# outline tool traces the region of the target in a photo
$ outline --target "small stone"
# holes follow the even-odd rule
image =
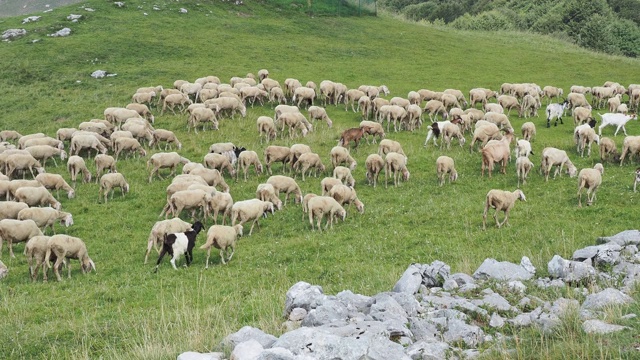
[[[585,332],[591,334],[606,334],[621,331],[629,328],[625,326],[610,324],[604,322],[599,320],[588,320],[583,323],[582,327]]]

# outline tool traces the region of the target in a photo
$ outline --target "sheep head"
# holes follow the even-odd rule
[[[362,214],[364,213],[365,209],[364,210],[364,205],[360,200],[356,198],[356,200],[354,202],[355,205],[357,210]]]
[[[68,213],[63,213],[67,215],[63,217],[61,221],[61,225],[68,227],[74,224],[72,214]]]
[[[243,225],[239,224],[233,226],[234,230],[235,230],[236,234],[238,237],[242,237],[243,235]]]
[[[458,179],[458,175],[457,171],[453,170],[452,170],[450,174],[449,180],[451,181],[449,182],[453,182],[457,180]]]
[[[82,272],[84,273],[88,273],[92,270],[97,272],[94,262],[87,256],[83,259],[82,264]]]
[[[525,201],[526,203],[526,198],[524,193],[520,190],[519,189],[514,192],[514,193],[516,196],[516,198],[522,201]]]
[[[410,173],[406,167],[402,170],[403,179],[404,181],[408,181],[410,176]]]
[[[73,199],[75,196],[75,191],[72,189],[68,191],[68,195],[67,193],[69,199]]]

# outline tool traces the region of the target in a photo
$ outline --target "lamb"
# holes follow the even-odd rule
[[[204,156],[203,161],[204,165],[208,168],[212,169],[216,169],[220,171],[227,170],[227,171],[231,177],[235,177],[237,173],[232,164],[228,156],[226,155],[215,153],[209,153]],[[239,153],[238,157],[242,155],[246,151],[242,151],[244,152]]]
[[[28,187],[21,187],[16,190],[14,195],[16,200],[27,204],[31,207],[36,206],[48,205],[56,209],[56,210],[60,210],[61,206],[60,202],[57,201],[46,188],[41,186],[35,187]]]
[[[158,246],[163,243],[164,238],[165,234],[172,233],[186,232],[191,230],[191,224],[184,221],[178,218],[174,218],[172,219],[159,221],[155,223],[152,229],[148,238],[147,250],[145,255],[144,264],[148,263],[147,262],[149,254],[154,245],[159,254]]]
[[[238,169],[236,173],[236,177],[242,169],[244,176],[244,181],[247,182],[247,173],[251,165],[253,165],[257,176],[263,173],[263,167],[259,160],[256,152],[247,150],[239,154],[238,161]]]
[[[291,151],[289,147],[271,145],[264,149],[264,159],[265,165],[269,175],[272,175],[271,164],[274,162],[283,162],[283,172],[286,168],[286,164],[290,162],[291,155]]]
[[[592,205],[596,197],[596,192],[598,188],[602,182],[602,175],[604,171],[604,168],[601,163],[597,163],[593,168],[586,168],[581,170],[578,174],[578,189],[577,194],[579,202],[578,207],[582,207],[581,198],[583,188],[586,188],[587,206]]]
[[[4,131],[0,131],[0,141],[15,140],[17,140],[23,136],[24,135],[22,135],[16,131],[12,130],[2,130]]]
[[[166,153],[160,152],[162,153],[157,153],[151,156],[147,163],[147,170],[151,164],[153,167],[149,176],[149,183],[151,182],[154,174],[158,174],[159,179],[164,179],[159,173],[159,169],[164,168],[170,168],[171,171],[170,176],[173,176],[175,173],[175,167],[179,164],[185,164],[189,162],[189,159],[180,156],[177,152],[172,152]]]
[[[376,136],[378,136],[380,140],[384,139],[386,135],[382,126],[380,123],[373,121],[362,120],[359,125],[363,129],[365,137],[368,145],[369,141],[369,134],[373,139],[373,144],[377,143]]]
[[[400,143],[396,141],[388,139],[383,139],[385,140],[381,140],[378,149],[378,154],[382,156],[383,155],[385,155],[390,152],[395,152],[406,156],[404,152]]]
[[[615,158],[617,151],[616,145],[614,141],[610,138],[606,137],[601,137],[600,140],[599,146],[600,152],[600,157],[602,161],[606,161],[609,157],[610,154],[614,154],[614,158]]]
[[[79,155],[80,151],[87,148],[90,156],[91,149],[96,150],[96,155],[99,152],[103,154],[107,153],[107,149],[100,141],[96,136],[92,135],[86,135],[84,134],[78,135],[77,134],[72,137],[69,150],[70,154]]]
[[[38,173],[44,173],[44,169],[41,165],[39,161],[30,154],[15,153],[7,156],[6,161],[7,174],[6,174],[9,178],[13,178],[13,173],[17,170],[23,170],[23,179],[25,173],[24,171],[28,169],[33,177],[35,177],[33,171],[34,167]]]
[[[207,239],[205,244],[200,247],[201,250],[207,250],[206,264],[205,269],[208,269],[209,265],[209,260],[212,246],[220,250],[220,255],[222,264],[226,264],[230,261],[234,254],[237,239],[243,235],[243,226],[240,224],[234,226],[214,225],[210,227],[207,233]],[[229,248],[231,248],[231,252],[225,261],[225,255]]]
[[[332,177],[325,177],[321,182],[321,191],[323,196],[328,195],[329,192],[332,187],[336,185],[342,184],[342,180]]]
[[[536,135],[536,128],[534,123],[532,122],[525,122],[524,124],[523,122],[521,129],[522,135],[524,140],[526,140],[530,142],[535,135]]]
[[[192,110],[187,122],[188,133],[192,127],[197,135],[197,128],[199,124],[202,124],[202,130],[204,131],[207,123],[212,123],[212,130],[218,130],[219,126],[219,123],[217,119],[216,114],[212,109],[205,107],[199,107]]]
[[[163,257],[167,252],[171,257],[171,265],[177,271],[176,262],[180,257],[180,255],[184,254],[187,261],[187,266],[189,266],[193,260],[193,249],[196,245],[196,239],[204,227],[200,221],[196,221],[193,225],[191,230],[183,232],[165,234],[162,243],[162,251],[160,251],[154,272],[158,272],[158,268]]]
[[[28,205],[22,202],[10,201],[0,201],[0,220],[5,219],[17,219],[18,214],[20,211],[29,207]]]
[[[54,235],[55,234],[54,223],[59,221],[61,225],[68,227],[74,224],[72,214],[49,207],[34,207],[30,208],[25,208],[18,213],[17,219],[20,220],[32,219],[43,232],[49,227]]]
[[[554,179],[559,173],[561,176],[562,168],[566,163],[568,174],[569,172],[570,177],[574,177],[577,173],[577,169],[570,160],[567,155],[566,151],[551,147],[543,148],[541,164],[540,167],[542,172],[543,171],[545,175],[545,181],[548,181],[549,174],[553,166],[559,166],[554,173]]]
[[[96,182],[101,177],[103,170],[107,169],[111,172],[117,172],[116,165],[116,160],[112,156],[104,154],[99,154],[94,158],[96,170]]]
[[[81,264],[82,273],[89,273],[91,270],[96,271],[95,264],[89,257],[85,243],[79,238],[66,235],[53,235],[48,242],[48,248],[45,257],[45,263],[48,264],[49,268],[53,267],[54,272],[58,280],[61,281],[61,277],[59,273],[60,266],[65,259],[78,259]],[[53,254],[57,259],[52,267],[50,261]],[[71,274],[71,267],[69,263],[67,266],[69,279]]]
[[[486,230],[486,219],[489,208],[495,208],[494,218],[499,229],[503,225],[508,224],[508,219],[509,213],[515,204],[516,200],[526,201],[526,197],[522,191],[518,189],[512,192],[508,191],[492,189],[487,193],[483,217],[483,230]],[[504,211],[505,217],[501,224],[498,220],[498,211]]]
[[[309,221],[312,227],[312,230],[315,230],[314,219],[317,218],[317,223],[318,231],[321,231],[321,221],[326,214],[328,218],[325,228],[325,231],[329,225],[333,229],[333,221],[334,217],[339,216],[344,221],[346,217],[346,211],[333,197],[327,196],[316,196],[309,199],[308,205]]]
[[[340,138],[339,143],[340,146],[347,147],[352,140],[355,144],[354,149],[356,149],[361,139],[364,135],[364,130],[361,126],[357,128],[350,128],[343,131]]]
[[[625,125],[630,120],[637,120],[637,115],[635,114],[628,115],[617,113],[608,113],[602,114],[598,113],[602,120],[600,125],[598,128],[598,135],[602,135],[601,133],[603,128],[609,125],[616,126],[616,130],[613,135],[616,136],[618,131],[622,128],[623,131],[626,137],[627,135]]]
[[[346,204],[354,204],[357,210],[362,214],[364,213],[364,205],[357,197],[355,189],[346,185],[339,184],[332,187],[329,192],[329,196],[333,197],[339,204],[343,206]]]
[[[516,139],[516,146],[514,149],[514,156],[517,158],[523,156],[528,158],[530,154],[534,154],[532,150],[530,142],[524,139]]]
[[[588,126],[580,129],[577,133],[578,140],[577,149],[580,153],[582,158],[584,155],[584,151],[585,147],[588,148],[588,152],[587,156],[590,157],[591,148],[591,144],[594,142],[599,145],[599,136],[596,134],[594,129]]]
[[[51,157],[54,161],[54,165],[57,166],[57,162],[55,160],[55,156],[59,156],[62,161],[66,160],[68,154],[64,150],[48,145],[36,145],[25,148],[35,159],[39,160],[42,164],[46,164],[46,161]]]
[[[445,180],[445,176],[449,173],[449,183],[456,181],[458,177],[458,174],[454,166],[454,161],[451,157],[445,156],[439,156],[436,161],[436,169],[438,180],[439,186],[443,186]]]
[[[623,142],[623,149],[622,153],[620,157],[620,165],[621,167],[627,154],[629,154],[630,159],[635,155],[640,153],[640,136],[626,136]]]
[[[627,104],[621,103],[623,104],[618,105],[618,106],[615,111],[618,113],[625,114],[625,115],[629,112],[629,108]]]
[[[343,184],[353,187],[355,186],[355,180],[353,177],[349,168],[342,166],[337,166],[336,168],[335,166],[333,173],[333,177],[340,180]]]
[[[0,221],[0,255],[1,257],[2,242],[6,240],[9,250],[10,257],[15,258],[12,247],[13,247],[13,243],[24,242],[35,236],[40,236],[44,235],[40,229],[34,221],[29,219],[29,220],[4,219]]]
[[[561,104],[555,103],[549,104],[546,108],[545,112],[547,116],[547,128],[549,128],[551,120],[555,119],[554,126],[556,126],[559,119],[562,125],[563,123],[562,117],[566,109],[571,106],[569,102],[566,101]]]
[[[235,226],[237,221],[239,221],[239,225],[243,225],[246,222],[252,221],[252,225],[250,229],[249,236],[250,236],[255,225],[258,224],[258,229],[259,227],[258,221],[261,217],[265,217],[268,212],[274,213],[274,206],[272,202],[255,199],[249,199],[251,200],[238,201],[233,204],[232,209],[232,226]]]
[[[293,178],[281,175],[275,175],[269,177],[266,183],[271,184],[274,188],[276,196],[280,197],[279,196],[280,192],[284,192],[286,193],[284,205],[286,205],[289,198],[290,194],[294,194],[294,203],[302,202],[302,193],[299,186]]]
[[[127,153],[133,153],[134,159],[137,153],[142,157],[146,157],[147,153],[138,140],[134,138],[121,137],[114,139],[114,149],[116,162],[118,160],[119,156],[123,151],[127,151]]]
[[[86,165],[84,159],[76,155],[69,156],[67,163],[67,168],[71,175],[71,179],[75,187],[77,176],[79,173],[83,173],[83,182],[87,183],[91,181],[91,174]]]
[[[130,188],[124,177],[121,173],[108,173],[103,175],[100,179],[100,183],[99,198],[104,194],[104,200],[107,204],[107,196],[111,191],[111,197],[113,200],[113,193],[115,192],[114,188],[119,187],[121,190],[122,197],[124,197],[126,193],[128,193]]]
[[[491,179],[494,163],[501,162],[501,172],[506,175],[506,166],[509,158],[510,150],[510,144],[513,138],[513,133],[508,133],[500,140],[491,140],[485,147],[481,149],[482,157],[482,176],[484,176],[485,169],[488,169],[489,178]]]
[[[621,97],[622,99],[622,94],[618,94],[608,99],[607,102],[609,107],[609,111],[610,113],[617,112],[618,107],[622,104]]]
[[[170,94],[165,97],[163,102],[163,106],[161,111],[161,115],[163,115],[165,110],[169,108],[175,116],[175,107],[177,106],[181,107],[180,112],[184,112],[186,106],[190,105],[194,102],[185,94]]]
[[[366,158],[365,165],[367,170],[366,175],[369,185],[373,184],[374,188],[376,187],[379,174],[385,166],[384,159],[380,155],[376,154],[371,154]]]
[[[269,201],[273,203],[276,207],[276,209],[281,210],[282,208],[282,201],[277,197],[275,189],[272,184],[263,183],[258,185],[256,192],[256,198],[265,201]]]
[[[516,172],[518,179],[518,187],[520,187],[520,181],[522,181],[523,185],[526,184],[526,179],[530,171],[534,165],[528,157],[524,156],[519,156],[516,160]]]
[[[200,176],[209,186],[216,186],[216,188],[221,188],[225,192],[229,192],[229,186],[225,181],[221,173],[216,169],[198,168],[190,170],[189,174],[194,175]]]
[[[317,176],[318,169],[320,172],[324,172],[326,169],[320,158],[318,154],[309,152],[301,154],[298,159],[293,166],[296,170],[301,171],[302,175],[302,180],[305,181],[305,173],[313,168],[314,170],[314,176],[318,177]]]
[[[392,174],[394,181],[394,186],[397,187],[398,185],[400,172],[401,173],[404,181],[408,181],[410,174],[406,166],[407,158],[402,154],[395,152],[390,152],[386,154],[385,161],[385,188],[387,188],[387,180],[389,175]]]
[[[275,139],[277,135],[274,121],[271,117],[265,116],[260,116],[257,120],[257,128],[259,133],[261,145],[263,141],[263,136],[265,137],[267,144],[271,140]]]
[[[354,170],[357,165],[356,160],[351,157],[349,153],[349,150],[340,146],[336,146],[331,149],[330,154],[332,166],[335,167],[343,163],[347,164],[350,170]]]
[[[35,179],[39,182],[47,189],[52,190],[56,189],[56,196],[59,197],[59,190],[62,189],[67,192],[68,199],[71,199],[75,197],[75,192],[73,188],[66,182],[62,176],[58,174],[48,173],[44,173],[37,175]]]

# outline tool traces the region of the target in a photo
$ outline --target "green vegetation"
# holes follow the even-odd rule
[[[131,183],[131,193],[104,204],[99,201],[97,184],[78,184],[76,199],[61,199],[64,209],[74,214],[75,226],[57,230],[84,239],[99,272],[83,275],[74,261],[71,280],[30,283],[22,243],[15,246],[17,259],[10,259],[5,249],[2,260],[10,267],[10,276],[0,283],[0,359],[100,358],[117,359],[167,359],[187,350],[204,351],[214,350],[225,336],[248,324],[279,335],[286,290],[299,280],[322,286],[328,295],[347,289],[369,296],[390,289],[411,262],[428,263],[438,259],[448,263],[454,272],[472,273],[486,257],[516,262],[528,255],[544,277],[547,263],[555,253],[568,258],[576,248],[593,244],[595,237],[637,227],[634,209],[639,197],[631,191],[636,163],[608,164],[595,206],[577,209],[576,180],[563,176],[545,183],[536,166],[524,190],[528,200],[515,205],[508,228],[481,230],[483,202],[489,188],[515,189],[517,183],[512,162],[506,175],[480,178],[480,155],[454,145],[450,151],[422,147],[427,127],[419,131],[388,134],[388,138],[400,141],[409,157],[410,180],[397,188],[369,187],[365,182],[364,159],[378,147],[364,143],[353,153],[359,164],[354,173],[358,195],[367,208],[363,216],[349,208],[347,220],[328,232],[312,232],[298,205],[292,205],[264,220],[252,236],[241,239],[233,260],[224,267],[217,262],[205,272],[203,251],[195,250],[193,266],[174,271],[165,260],[157,274],[151,273],[155,264],[142,265],[147,237],[164,204],[167,179],[146,183],[145,159],[120,160],[118,168]],[[24,27],[29,32],[23,39],[0,43],[1,127],[25,133],[44,132],[52,136],[59,127],[76,127],[82,121],[101,117],[105,107],[126,105],[138,87],[161,85],[169,88],[175,79],[193,80],[206,75],[218,75],[223,81],[265,68],[281,83],[288,77],[319,82],[327,78],[350,86],[387,84],[393,96],[405,96],[409,90],[457,88],[466,93],[473,87],[499,88],[502,82],[532,82],[563,87],[566,93],[572,84],[595,86],[612,79],[626,86],[640,78],[640,63],[633,59],[597,54],[548,37],[507,32],[490,33],[461,31],[407,23],[384,17],[309,17],[297,9],[249,1],[239,7],[230,2],[192,1],[158,1],[156,11],[148,1],[128,0],[124,9],[109,2],[92,0],[82,3],[96,9],[75,25],[64,19],[78,7],[58,8],[35,23],[20,25],[22,17],[3,19],[2,28]],[[535,330],[508,330],[516,336],[508,346],[517,350],[513,358],[633,358],[636,354],[638,323],[627,323],[633,330],[606,337],[586,336],[569,321],[558,333],[544,335]],[[261,153],[266,145],[260,144],[255,127],[256,117],[274,113],[271,106],[249,108],[247,118],[223,119],[219,130],[186,134],[186,115],[156,115],[156,127],[175,131],[184,144],[180,153],[194,161],[201,161],[211,143],[230,141]],[[338,107],[327,106],[334,128],[319,123],[306,139],[277,139],[279,146],[304,141],[329,164],[328,154],[343,129],[358,126],[360,116]],[[591,158],[578,158],[573,144],[571,119],[555,128],[545,129],[543,110],[535,121],[539,132],[533,144],[537,167],[541,150],[548,145],[566,149],[579,169],[597,163],[597,149]],[[455,158],[460,177],[456,184],[436,187],[435,159],[443,153]],[[246,182],[229,180],[234,200],[253,198],[257,184],[268,179],[264,174]],[[299,181],[304,192],[319,192],[320,177]],[[73,28],[70,38],[52,38],[45,36],[66,26]],[[119,75],[97,80],[88,75],[99,68]],[[47,164],[47,170],[68,176],[64,165]],[[626,127],[629,134],[640,134],[640,125],[635,120]],[[524,121],[512,115],[511,122],[517,130]],[[576,297],[571,288],[561,293],[563,297]],[[637,304],[622,311],[639,312]],[[606,128],[603,134],[613,137],[613,129]],[[621,149],[622,135],[614,139]],[[540,293],[542,299],[557,295]]]

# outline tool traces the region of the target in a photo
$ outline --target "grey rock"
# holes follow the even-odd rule
[[[528,297],[524,297],[519,301],[518,305],[521,309],[531,306],[531,299]]]
[[[521,294],[525,292],[526,292],[527,287],[520,281],[516,281],[509,281],[507,285],[510,290]]]
[[[484,341],[484,333],[478,326],[470,325],[460,320],[450,320],[448,322],[447,331],[443,334],[444,338],[447,343],[458,342],[464,342],[465,345],[469,347],[475,347]]]
[[[571,299],[559,298],[554,301],[552,305],[550,304],[545,304],[545,310],[549,311],[550,313],[555,315],[559,317],[565,317],[569,312],[578,310],[580,306],[579,302],[575,299]]]
[[[554,278],[559,278],[567,282],[578,282],[592,280],[596,274],[595,268],[587,263],[572,261],[563,259],[560,255],[555,255],[548,264],[548,271],[550,276]]]
[[[536,272],[536,268],[535,267],[527,256],[523,256],[521,259],[520,267],[521,266],[522,267],[533,276]]]
[[[602,245],[590,246],[575,251],[572,256],[572,260],[582,262],[588,259],[591,259],[595,265],[600,265],[604,264],[609,265],[613,265],[619,262],[621,246],[615,243],[607,243]]]
[[[393,288],[392,292],[405,292],[410,294],[414,294],[418,292],[422,283],[422,276],[421,272],[422,270],[420,264],[411,264],[405,271],[401,277],[397,282]]]
[[[638,253],[638,247],[635,245],[626,245],[621,251],[621,255],[628,258]]]
[[[224,354],[220,352],[208,353],[189,352],[185,352],[180,354],[177,358],[177,360],[220,360],[224,359]]]
[[[229,335],[222,341],[223,345],[227,347],[234,348],[239,344],[250,340],[254,340],[260,344],[264,348],[270,348],[271,346],[277,339],[275,336],[265,333],[260,329],[248,326],[245,326],[237,332]]]
[[[541,328],[544,333],[549,333],[556,329],[561,323],[560,317],[554,314],[550,314],[545,312],[536,312],[535,310],[531,314],[533,324],[534,324]]]
[[[459,287],[461,288],[458,289],[458,293],[463,293],[473,291],[477,289],[478,287],[478,285],[474,284],[465,284]]]
[[[596,239],[596,244],[602,244],[612,242],[617,244],[621,246],[632,245],[640,245],[640,231],[636,230],[627,230],[619,233],[615,235],[607,237],[600,237]]]
[[[447,343],[439,341],[421,341],[415,343],[407,348],[405,352],[409,356],[414,360],[439,360],[447,358],[447,353],[450,347]]]
[[[493,313],[491,316],[489,324],[490,327],[495,328],[501,328],[504,326],[505,322],[505,321],[501,316],[496,313]]]
[[[467,321],[468,317],[466,314],[458,310],[454,309],[439,309],[432,312],[431,312],[426,316],[433,318],[445,318],[449,320],[454,319],[465,321]]]
[[[391,296],[404,310],[409,317],[415,316],[423,310],[420,304],[413,295],[406,293],[396,293],[390,292],[386,294]]]
[[[619,290],[612,288],[608,288],[602,291],[588,296],[582,305],[582,309],[591,310],[598,310],[608,306],[617,305],[622,305],[627,304],[633,302],[633,299],[629,296],[623,293]]]
[[[256,360],[260,354],[264,349],[260,343],[254,340],[247,340],[249,341],[242,342],[236,345],[230,355],[230,360]]]
[[[300,321],[304,319],[308,313],[305,309],[301,308],[294,308],[289,315],[289,320],[294,321]]]
[[[481,280],[495,279],[501,281],[524,280],[530,280],[534,275],[520,265],[515,264],[508,262],[499,262],[495,259],[487,258],[474,273],[473,278]]]
[[[27,34],[27,31],[24,29],[6,29],[2,34],[2,40],[4,40],[8,41],[18,37],[23,36]]]
[[[296,329],[300,328],[301,324],[302,321],[295,321],[287,320],[282,324],[282,328],[283,328],[285,332],[292,331]]]
[[[516,327],[523,327],[530,326],[532,322],[531,318],[530,313],[526,313],[524,314],[520,314],[515,317],[515,318],[507,320],[507,324],[508,323]]]
[[[462,351],[463,360],[464,359],[475,359],[479,357],[480,355],[480,351],[476,349],[466,349]]]
[[[52,34],[47,35],[49,36],[54,37],[65,37],[70,35],[71,33],[71,29],[69,28],[64,28]]]
[[[637,317],[637,315],[633,313],[629,313],[631,314],[627,314],[623,316],[621,316],[621,319],[626,320],[628,320],[633,319]]]
[[[445,291],[450,291],[458,288],[459,286],[457,282],[453,279],[450,278],[444,281],[443,288]]]
[[[607,334],[624,330],[630,328],[628,327],[619,325],[609,324],[604,322],[600,320],[594,320],[588,320],[584,322],[582,326],[584,331],[589,334]]]
[[[445,263],[441,261],[437,260],[431,263],[431,264],[424,267],[422,273],[422,282],[425,286],[430,287],[441,287],[446,279],[448,279],[450,275],[450,267]]]
[[[358,294],[355,294],[349,290],[340,292],[335,296],[346,305],[350,312],[354,312],[354,311],[366,314],[368,313],[371,305],[374,301],[371,297]]]
[[[22,24],[38,21],[41,17],[42,16],[30,16],[22,20]]]
[[[435,341],[440,338],[441,335],[437,327],[432,323],[426,320],[414,317],[409,319],[409,329],[412,333],[416,342],[420,342],[425,341],[430,342]]]
[[[269,349],[264,349],[259,355],[256,360],[296,360],[296,359],[292,352],[287,349],[281,348],[273,348]]]
[[[371,305],[370,315],[371,315],[373,319],[380,321],[390,320],[394,320],[399,319],[406,323],[408,316],[406,312],[398,302],[392,297],[387,294],[383,293],[375,296],[374,295],[375,303]]]
[[[323,293],[322,287],[304,282],[298,282],[289,289],[286,294],[284,313],[284,318],[288,317],[292,309],[297,308],[302,308],[309,311],[317,307],[324,301],[326,297]]]
[[[493,309],[500,311],[507,311],[514,310],[510,303],[500,295],[496,293],[492,293],[484,296],[482,300],[483,304],[482,305],[487,307]]]
[[[458,285],[460,287],[466,284],[475,284],[475,282],[474,278],[467,274],[463,273],[455,273],[450,276],[450,280],[451,279],[455,280]]]
[[[319,326],[337,321],[343,320],[343,321],[348,319],[348,311],[345,305],[340,301],[336,299],[326,299],[321,305],[309,311],[307,316],[302,321],[302,326]]]
[[[492,294],[495,292],[490,288],[486,288],[481,291],[481,294],[486,295]]]

